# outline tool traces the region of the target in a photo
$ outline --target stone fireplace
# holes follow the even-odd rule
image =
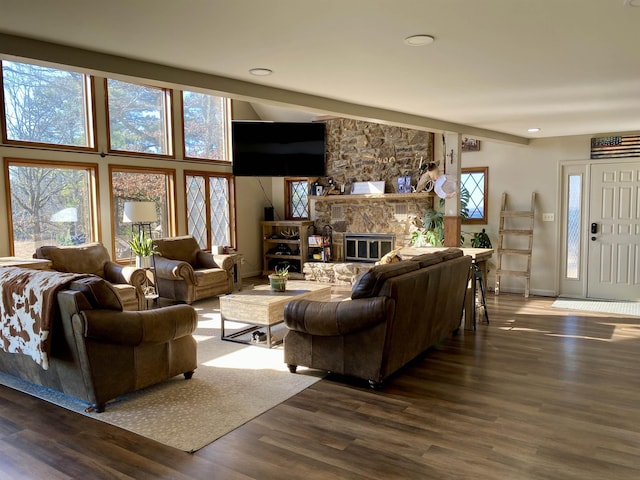
[[[409,245],[415,218],[421,219],[429,208],[433,207],[434,197],[429,193],[401,193],[398,179],[409,177],[411,185],[416,185],[427,164],[434,159],[434,135],[428,132],[349,119],[337,118],[327,120],[327,150],[326,177],[310,180],[341,194],[310,197],[311,218],[315,223],[316,230],[320,231],[326,226],[330,226],[333,232],[332,239],[331,263],[310,262],[305,264],[305,276],[309,279],[334,283],[351,283],[358,275],[372,266],[376,260],[392,249]],[[354,182],[381,182],[385,183],[384,194],[346,194]],[[375,239],[371,245],[368,240],[382,235],[388,236],[393,239],[389,245],[387,239]],[[359,258],[358,247],[364,251],[367,258]],[[349,244],[353,235],[360,235],[361,239]]]
[[[325,119],[327,127],[327,146],[326,177],[317,179],[320,184],[326,187],[332,185],[335,192],[349,192],[352,182],[385,182],[384,194],[347,194],[312,197],[310,209],[317,231],[329,224],[333,231],[332,262],[352,261],[346,259],[345,236],[349,234],[387,234],[393,236],[395,248],[409,245],[413,222],[417,218],[421,219],[429,208],[433,206],[433,195],[426,193],[400,193],[398,186],[398,177],[409,177],[412,185],[416,185],[427,164],[434,159],[434,135],[428,132],[343,118]]]

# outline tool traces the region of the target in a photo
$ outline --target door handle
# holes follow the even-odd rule
[[[590,230],[591,235],[592,233],[591,240],[591,241],[595,241],[596,239],[597,238],[593,235],[596,234],[598,230],[598,226],[597,223],[593,222],[595,223],[591,223]]]

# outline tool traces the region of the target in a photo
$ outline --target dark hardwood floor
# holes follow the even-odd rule
[[[365,384],[329,377],[192,455],[181,452],[111,426],[71,412],[4,387],[0,387],[0,478],[57,478],[288,479],[640,479],[640,318],[573,312],[550,307],[554,299],[504,294],[487,298],[491,325],[480,325],[476,333],[466,331],[423,356],[391,379],[382,391],[371,391]]]

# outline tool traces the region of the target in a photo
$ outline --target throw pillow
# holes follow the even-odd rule
[[[402,258],[399,252],[402,248],[403,247],[399,247],[389,252],[382,257],[379,261],[374,264],[377,265],[393,263],[394,263],[398,262],[402,260]]]
[[[83,293],[85,297],[94,309],[108,309],[122,311],[123,307],[120,297],[110,283],[99,277],[91,277],[75,280],[69,284],[69,289]]]

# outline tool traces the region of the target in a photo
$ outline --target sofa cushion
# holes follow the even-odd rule
[[[171,237],[160,239],[156,239],[153,241],[159,255],[171,259],[187,262],[193,267],[197,266],[197,253],[201,250],[199,245],[195,239],[191,236],[181,236],[179,237]]]
[[[99,277],[92,276],[76,280],[70,283],[68,287],[71,290],[78,291],[82,293],[94,309],[108,309],[122,311],[123,307],[122,301],[116,291],[110,283]]]
[[[452,247],[445,250],[443,250],[439,252],[442,256],[443,260],[444,261],[456,258],[463,256],[463,251],[459,248]]]
[[[372,269],[362,275],[353,285],[351,297],[353,299],[374,297],[378,295],[384,283],[387,279],[416,270],[420,268],[419,262],[404,261],[399,262],[374,266]]]
[[[89,243],[87,244],[68,246],[42,246],[37,249],[34,257],[47,259],[51,261],[53,269],[61,272],[84,273],[105,277],[104,266],[110,259],[109,254],[103,244],[99,243]]]
[[[439,254],[434,252],[435,253],[427,253],[423,254],[410,258],[410,261],[416,262],[419,264],[420,268],[424,268],[428,266],[434,265],[443,261],[443,256]]]

